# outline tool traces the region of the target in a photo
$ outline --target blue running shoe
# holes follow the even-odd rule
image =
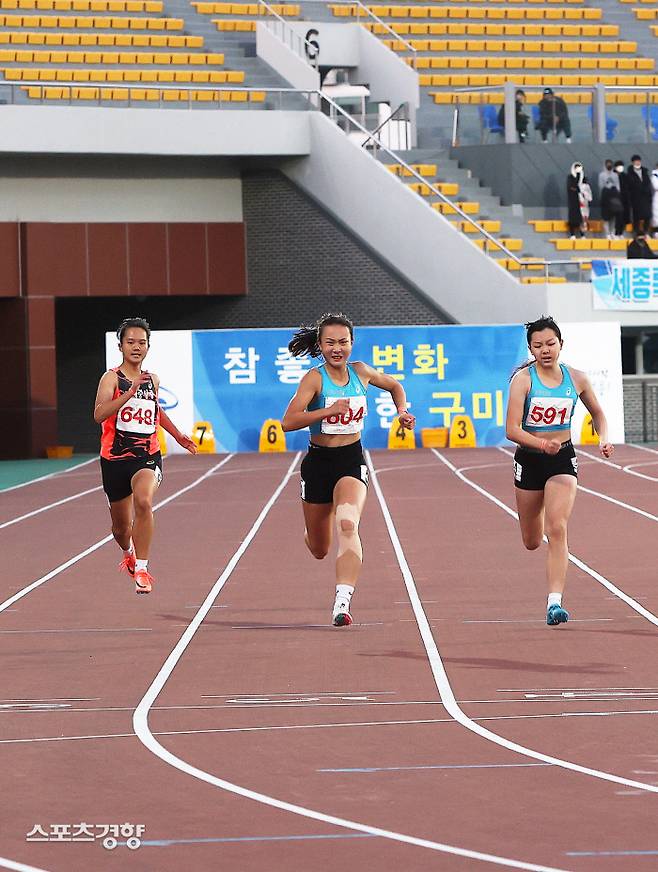
[[[548,608],[547,613],[546,624],[552,626],[567,622],[569,619],[569,613],[561,606],[557,604],[553,604]]]

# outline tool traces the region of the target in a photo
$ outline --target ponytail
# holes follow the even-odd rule
[[[351,340],[353,341],[354,333],[352,321],[343,314],[324,313],[313,326],[306,326],[302,325],[288,345],[289,352],[295,357],[308,354],[312,357],[320,357],[322,353],[320,347],[321,332],[325,326],[338,325],[346,326],[349,330]]]
[[[309,355],[312,357],[317,357],[321,354],[319,346],[319,333],[317,327],[308,327],[302,326],[294,335],[288,346],[288,348],[292,356],[297,357],[305,355]]]

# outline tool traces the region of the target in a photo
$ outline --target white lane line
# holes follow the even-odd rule
[[[366,728],[389,726],[418,726],[443,724],[447,726],[460,726],[453,717],[444,718],[393,720],[362,722],[336,722],[293,725],[267,725],[255,727],[238,727],[153,731],[154,736],[198,735],[232,733],[249,733],[325,729]],[[623,715],[658,715],[658,710],[615,710],[602,712],[566,712],[525,715],[498,715],[473,718],[475,722],[502,721],[516,721],[578,717],[603,717]],[[8,739],[0,739],[0,745],[9,744],[16,744],[122,738],[135,738],[136,732],[129,733],[78,735]],[[654,759],[653,755],[639,755],[648,757]]]
[[[35,589],[47,582],[101,547],[113,539],[112,535],[110,534],[63,563],[34,582],[18,591],[0,604],[0,612],[4,611]],[[154,512],[163,507],[173,500],[195,487],[209,477],[212,473],[230,460],[235,454],[229,454],[219,463],[214,466],[190,484],[177,491],[153,507]]]
[[[390,772],[424,770],[470,770],[493,769],[525,768],[544,767],[551,765],[547,763],[490,763],[488,764],[434,764],[399,766],[381,767],[345,768],[333,768],[317,769],[316,772],[338,774],[360,774],[382,772]]]
[[[192,765],[173,754],[157,741],[148,724],[148,717],[152,706],[223,587],[241,558],[255,537],[267,515],[290,479],[299,457],[297,453],[283,480],[265,505],[245,538],[208,594],[205,600],[156,676],[134,712],[133,723],[135,734],[148,750],[173,767],[200,780],[224,790],[278,809],[340,827],[368,833],[419,847],[510,867],[543,872],[564,872],[550,867],[546,867],[473,851],[406,835],[330,815],[284,801],[249,789],[217,777]]]
[[[651,623],[658,627],[658,617],[651,612],[591,567],[569,552],[568,560],[594,579]],[[455,466],[435,449],[430,450],[463,482],[491,501],[509,515],[518,521],[518,514],[508,506],[488,491],[468,478]],[[543,536],[543,541],[548,542],[547,537]]]
[[[371,696],[380,695],[396,695],[398,691],[364,691],[360,690],[342,691],[321,691],[316,690],[305,692],[276,692],[256,694],[241,693],[223,694],[201,694],[201,698],[239,698],[245,700],[251,697],[256,697],[259,699],[272,699],[276,697],[305,697],[313,695],[321,695],[327,697],[335,696],[342,697],[358,695],[367,695]]]
[[[85,466],[99,460],[98,456],[93,457],[76,465],[51,473],[5,488],[0,488],[0,495],[25,487],[44,480],[50,479],[57,476],[63,475],[71,471],[77,470]]]
[[[13,525],[29,518],[37,515],[48,510],[59,506],[86,495],[102,489],[102,486],[96,486],[96,487],[88,489],[44,506],[0,524],[0,530]]]
[[[32,866],[8,859],[9,858],[0,857],[0,868],[4,868],[12,870],[16,872],[47,872],[39,867]]]
[[[400,566],[407,590],[427,653],[434,678],[442,703],[446,709],[461,725],[485,739],[522,755],[553,764],[578,773],[651,792],[658,793],[658,787],[624,778],[610,773],[580,765],[567,760],[551,756],[511,741],[481,726],[465,714],[457,703],[446,671],[420,600],[413,576],[408,564],[384,496],[378,481],[376,472],[373,467],[373,484],[379,500],[389,534]],[[510,509],[482,488],[467,479],[451,462],[447,460],[435,449],[431,449],[437,457],[467,484],[492,500],[510,514],[515,515]]]
[[[630,475],[649,481],[658,482],[658,477],[652,476],[639,472],[632,468],[636,464],[631,464],[624,466],[588,453],[580,449],[576,449],[577,453],[589,458],[590,459],[616,469]]]

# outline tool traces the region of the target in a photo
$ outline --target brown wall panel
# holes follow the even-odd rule
[[[209,293],[218,295],[229,294],[247,294],[246,271],[245,235],[245,225],[241,223],[207,224],[209,271]]]
[[[208,293],[205,224],[171,223],[168,227],[168,245],[170,280],[170,295],[181,294],[202,295]]]
[[[0,348],[9,347],[24,347],[26,334],[26,308],[24,299],[0,299]]]
[[[136,295],[165,295],[169,293],[168,285],[167,262],[166,228],[165,224],[132,223],[128,225],[128,238],[130,293]]]
[[[86,296],[88,291],[86,230],[84,224],[30,223],[25,225],[26,253],[26,292],[32,295]]]
[[[9,296],[19,296],[20,290],[19,249],[18,245],[19,227],[18,223],[0,223],[0,297]]]
[[[31,430],[31,454],[35,457],[41,457],[45,456],[47,446],[58,445],[57,418],[57,409],[32,409],[30,418]]]
[[[87,225],[89,253],[89,295],[106,296],[126,295],[129,293],[128,282],[127,235],[125,223],[96,223]]]
[[[41,298],[27,298],[28,334],[28,341],[30,346],[50,347],[54,350],[56,344],[55,325],[55,297],[43,297]]]
[[[16,349],[0,347],[0,371],[11,374],[9,377],[3,377],[2,392],[2,406],[17,409],[26,407],[28,403],[27,386],[27,361],[25,348]],[[4,419],[0,430],[6,427]]]
[[[28,411],[25,407],[20,409],[0,407],[0,416],[2,420],[2,426],[0,430],[0,458],[4,459],[23,458],[27,456],[29,451],[29,424]]]
[[[30,394],[32,409],[39,408],[56,408],[57,400],[56,373],[56,357],[54,348],[29,348],[29,370]]]

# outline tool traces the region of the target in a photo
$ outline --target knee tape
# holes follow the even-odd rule
[[[360,517],[357,507],[352,504],[347,503],[337,506],[335,514],[337,533],[338,555],[339,557],[348,550],[354,551],[358,554],[360,550],[358,536],[358,530]]]

